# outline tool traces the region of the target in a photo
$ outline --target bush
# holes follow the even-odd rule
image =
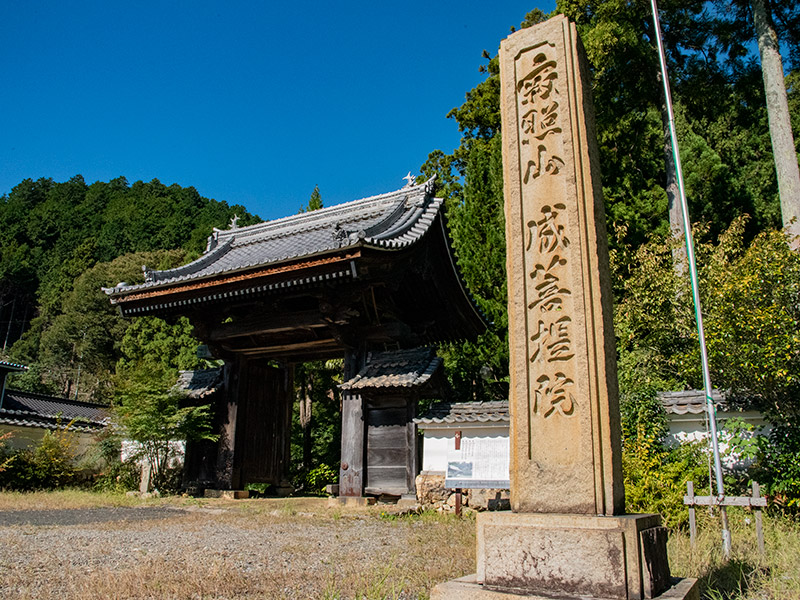
[[[688,521],[688,510],[682,502],[688,480],[699,481],[707,476],[706,456],[700,443],[683,444],[670,448],[663,443],[667,431],[667,423],[665,411],[654,389],[644,389],[635,395],[631,394],[621,404],[623,439],[623,470],[625,486],[627,512],[661,513],[666,526],[673,528],[684,526]]]
[[[322,496],[326,495],[325,489],[328,484],[332,484],[337,482],[339,473],[336,469],[327,464],[323,464],[311,470],[306,476],[304,488],[307,494],[311,495]]]
[[[77,472],[75,464],[75,450],[77,442],[75,434],[69,430],[69,425],[65,428],[46,432],[41,441],[34,448],[13,452],[7,448],[3,449],[2,463],[5,467],[0,474],[0,487],[22,491],[59,488],[77,483]]]
[[[141,474],[141,470],[138,464],[133,460],[128,460],[123,462],[118,460],[109,462],[108,466],[94,479],[93,488],[96,491],[113,492],[122,493],[138,489]]]
[[[800,513],[800,446],[800,427],[794,424],[785,424],[773,427],[768,438],[760,437],[759,453],[757,461],[753,469],[753,478],[764,485],[764,491],[770,498],[775,508],[783,512],[796,515]]]

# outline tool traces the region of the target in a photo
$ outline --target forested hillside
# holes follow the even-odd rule
[[[235,214],[243,225],[259,221],[242,207],[203,198],[193,187],[163,186],[158,180],[128,184],[124,177],[88,185],[79,174],[63,184],[46,178],[23,181],[0,200],[0,332],[3,354],[31,366],[31,372],[14,382],[31,389],[95,400],[108,399],[110,375],[123,352],[125,335],[134,335],[137,324],[118,318],[99,287],[143,279],[141,267],[162,268],[175,266],[201,253],[213,226],[225,228]],[[184,322],[183,333],[174,336],[189,335]]]

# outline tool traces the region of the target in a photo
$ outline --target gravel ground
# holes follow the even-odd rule
[[[48,510],[30,510],[0,511],[0,527],[19,525],[49,526],[56,525],[85,525],[102,522],[119,521],[139,521],[151,519],[162,519],[176,516],[187,511],[176,508],[168,507],[101,507],[103,508]]]
[[[337,515],[279,511],[252,514],[245,510],[195,507],[176,508],[154,507],[53,510],[0,511],[0,598],[176,598],[426,598],[431,578],[446,579],[435,570],[425,573],[435,539],[428,536],[426,523],[381,518],[374,512],[370,515]]]

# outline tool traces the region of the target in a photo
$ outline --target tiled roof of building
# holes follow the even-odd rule
[[[476,423],[506,423],[510,422],[508,401],[490,401],[484,402],[439,403],[433,406],[425,413],[413,421],[418,424],[440,424],[444,423],[453,424]]]
[[[109,418],[107,406],[21,391],[6,389],[0,412],[0,423],[17,426],[38,427],[49,429],[63,428],[70,424],[70,429],[80,431],[89,431],[101,429],[108,424]]]
[[[358,247],[370,247],[387,250],[401,249],[414,243],[426,233],[443,206],[443,199],[432,197],[433,183],[432,179],[423,184],[407,186],[397,191],[246,227],[235,227],[225,230],[216,229],[210,238],[206,252],[198,259],[184,266],[163,271],[145,270],[145,283],[135,285],[121,284],[103,290],[113,298],[158,287],[176,285],[215,277]]]
[[[436,356],[433,349],[426,348],[385,352],[373,354],[369,359],[365,367],[354,377],[340,386],[344,390],[352,390],[370,388],[417,388],[428,382],[431,378],[442,365],[442,359]]]
[[[507,401],[487,402],[443,403],[435,405],[427,412],[416,419],[415,423],[424,424],[485,422],[509,422],[509,410]],[[701,390],[688,390],[677,392],[664,392],[658,394],[667,414],[701,414],[705,412],[705,393]],[[718,408],[725,409],[724,395],[718,390],[714,390],[711,396]]]
[[[702,390],[684,390],[686,391],[668,392],[660,392],[658,396],[667,413],[680,415],[689,414],[703,414],[706,410],[706,405],[705,392]],[[717,407],[721,409],[726,409],[725,396],[720,390],[712,390],[712,399]]]
[[[195,399],[201,399],[211,395],[220,389],[223,385],[223,378],[222,367],[219,368],[189,371],[181,371],[179,375],[178,381],[175,387],[185,392],[188,397]]]

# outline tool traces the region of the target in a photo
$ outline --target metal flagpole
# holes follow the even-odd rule
[[[692,234],[682,172],[666,63],[656,0],[651,0],[663,84],[669,123],[672,150],[674,158],[682,212],[685,241],[699,339],[706,404],[711,432],[717,493],[720,503],[724,497],[724,490],[716,421],[716,412],[711,393],[712,389],[704,331]],[[729,557],[731,547],[731,538],[725,505],[719,504],[722,521],[722,533],[724,554]]]

